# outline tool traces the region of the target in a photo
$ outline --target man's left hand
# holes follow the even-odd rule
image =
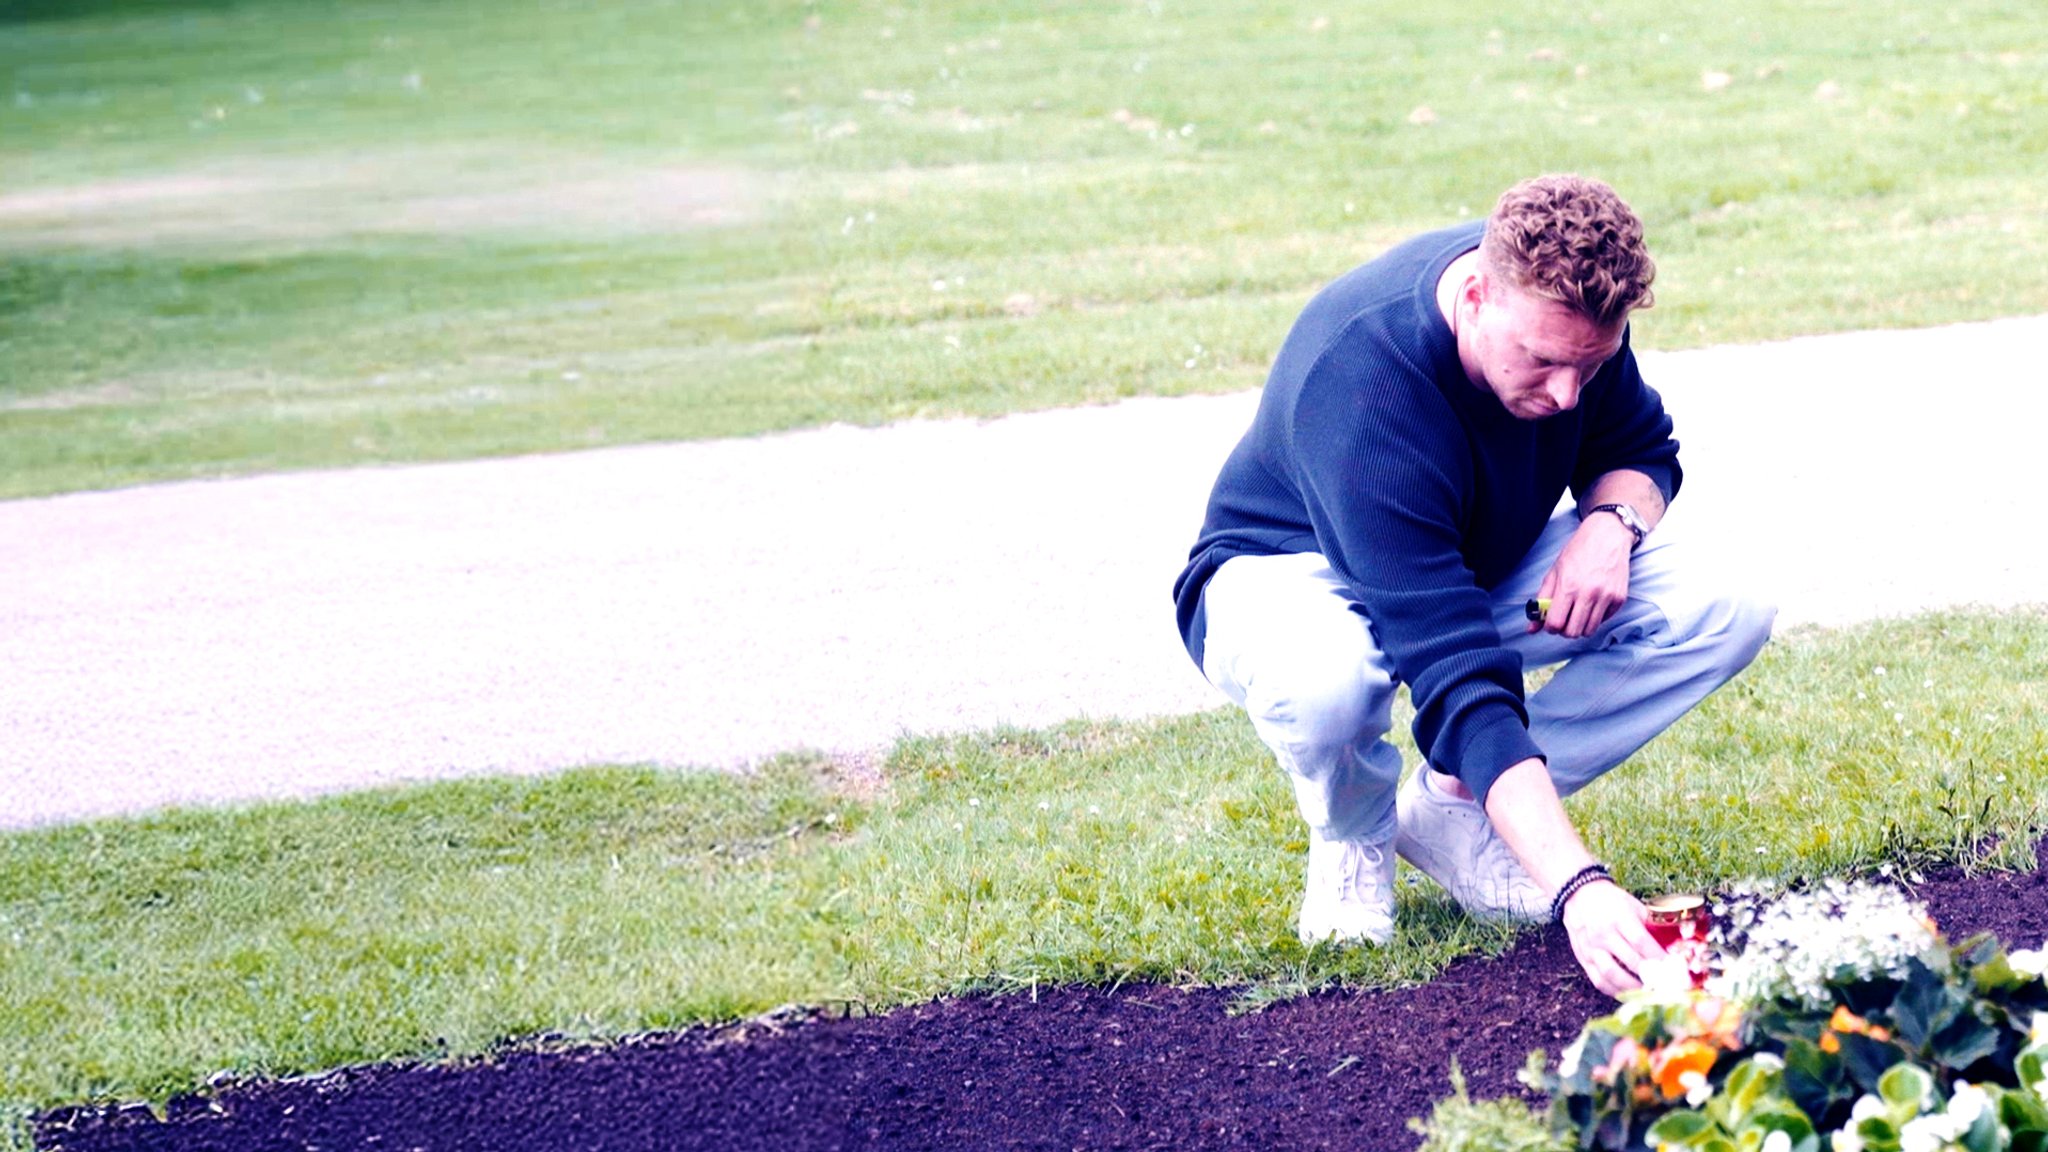
[[[1575,640],[1590,635],[1624,603],[1628,591],[1631,553],[1637,539],[1619,518],[1603,511],[1582,521],[1543,580],[1537,595],[1552,602],[1543,621],[1530,623],[1528,631],[1546,630]]]

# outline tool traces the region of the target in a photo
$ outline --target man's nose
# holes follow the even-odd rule
[[[1553,372],[1547,382],[1547,393],[1558,411],[1570,410],[1577,405],[1584,377],[1576,368],[1566,367]]]

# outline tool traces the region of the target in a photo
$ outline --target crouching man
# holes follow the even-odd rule
[[[1643,966],[1664,954],[1644,928],[1644,908],[1591,857],[1559,801],[1622,761],[1747,665],[1768,639],[1775,609],[1690,582],[1684,546],[1656,529],[1682,478],[1672,424],[1629,350],[1629,313],[1650,304],[1654,270],[1637,216],[1607,185],[1574,176],[1543,176],[1509,189],[1487,220],[1420,235],[1342,277],[1315,295],[1281,347],[1251,427],[1224,464],[1175,596],[1184,642],[1208,679],[1243,708],[1288,775],[1309,833],[1307,888],[1297,925],[1303,941],[1386,943],[1393,933],[1395,856],[1429,874],[1475,916],[1526,921],[1558,917],[1588,978],[1609,995],[1637,986]],[[1427,760],[1403,786],[1401,757],[1386,741],[1397,684],[1407,684],[1416,710],[1412,734]],[[1556,664],[1555,676],[1525,700],[1524,668]]]

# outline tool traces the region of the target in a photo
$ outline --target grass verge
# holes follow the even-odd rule
[[[1185,0],[1032,5],[775,0],[738,7],[623,0],[594,15],[543,0],[360,0],[350,3],[0,0],[0,284],[0,498],[179,478],[748,434],[816,424],[986,413],[1255,386],[1307,294],[1404,233],[1484,212],[1502,186],[1539,170],[1581,170],[1613,181],[1643,213],[1660,263],[1659,306],[1639,318],[1636,345],[1660,349],[2048,311],[2048,91],[2048,25],[2008,0],[1868,0],[1853,11],[1774,0],[1704,5],[1529,3],[1476,20],[1466,9]]]
[[[1404,883],[1396,943],[1376,951],[1303,950],[1291,934],[1304,841],[1284,784],[1240,716],[1222,711],[1152,723],[1097,723],[900,743],[878,794],[857,799],[817,759],[783,758],[746,777],[605,767],[540,779],[477,780],[224,812],[184,812],[0,836],[0,1106],[16,1111],[87,1099],[165,1099],[219,1076],[282,1075],[375,1060],[475,1054],[516,1036],[600,1037],[740,1018],[790,1003],[886,1006],[961,991],[1139,979],[1241,986],[1245,1007],[1335,982],[1378,985],[1424,981],[1455,956],[1504,948],[1511,935],[1470,923],[1426,883]],[[2024,860],[2048,797],[2048,611],[1940,615],[1837,632],[1802,631],[1774,642],[1754,667],[1572,806],[1594,846],[1636,890],[1703,887],[1748,875],[1795,879],[1888,865],[1901,873],[1946,861],[1996,865]]]

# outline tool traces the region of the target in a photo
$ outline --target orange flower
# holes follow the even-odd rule
[[[1685,1094],[1687,1088],[1680,1082],[1685,1073],[1692,1072],[1704,1075],[1714,1064],[1718,1054],[1712,1046],[1699,1039],[1687,1038],[1676,1042],[1659,1051],[1652,1060],[1656,1082],[1666,1099],[1674,1099]]]
[[[1868,1022],[1850,1011],[1846,1006],[1838,1006],[1831,1017],[1828,1026],[1833,1031],[1843,1033],[1865,1033],[1869,1027]]]
[[[1848,1010],[1845,1006],[1838,1006],[1829,1021],[1830,1034],[1823,1035],[1821,1047],[1826,1051],[1833,1052],[1839,1050],[1839,1041],[1834,1041],[1831,1047],[1829,1041],[1833,1040],[1832,1033],[1864,1035],[1881,1042],[1889,1040],[1891,1035],[1887,1028],[1872,1024]]]
[[[1691,1010],[1704,1038],[1725,1049],[1733,1051],[1740,1047],[1739,1032],[1742,1020],[1741,1010],[1734,1002],[1717,997],[1704,996],[1694,1002]]]

